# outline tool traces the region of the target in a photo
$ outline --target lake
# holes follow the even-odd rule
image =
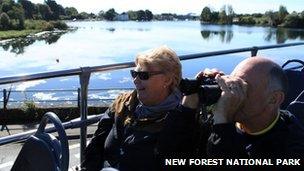
[[[42,36],[38,38],[33,38],[21,39],[13,41],[2,41],[0,51],[0,77],[4,77],[70,69],[88,66],[95,66],[133,61],[136,54],[143,51],[162,45],[167,45],[177,52],[178,55],[182,55],[256,46],[271,45],[304,41],[304,30],[288,29],[279,29],[267,27],[248,26],[202,25],[197,21],[166,21],[144,22],[135,22],[131,21],[125,22],[85,21],[81,22],[68,22],[68,25],[78,29],[64,33],[55,33],[50,36]],[[66,77],[61,78],[35,81],[10,85],[2,85],[1,88],[11,88],[14,90],[24,92],[12,94],[10,100],[17,101],[23,98],[28,99],[34,98],[36,100],[67,100],[76,99],[77,92],[29,92],[25,93],[26,91],[36,89],[77,89],[79,85],[78,77]],[[226,73],[230,73],[236,64],[250,55],[250,52],[185,61],[182,62],[184,77],[194,77],[197,72],[205,68],[218,68],[222,70]],[[116,88],[133,87],[131,78],[129,75],[129,69],[103,73],[98,73],[91,76],[89,89],[103,88]],[[303,46],[292,47],[260,51],[259,50],[258,55],[266,56],[280,64],[282,64],[289,59],[295,58],[304,60],[304,50]],[[109,91],[105,92],[90,92],[89,98],[97,99],[108,98],[113,98],[117,95],[118,91]]]

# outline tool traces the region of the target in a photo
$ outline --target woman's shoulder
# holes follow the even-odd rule
[[[136,90],[133,90],[135,91],[120,94],[114,101],[110,107],[110,110],[116,114],[117,115],[118,113],[118,115],[122,112],[123,112],[125,108],[126,108],[131,111],[138,103],[137,94]]]

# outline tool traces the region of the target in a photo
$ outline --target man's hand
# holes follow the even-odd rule
[[[241,78],[229,76],[222,76],[218,75],[217,74],[216,79],[222,91],[221,97],[220,98],[216,104],[213,112],[214,116],[214,124],[225,123],[231,122],[235,121],[235,116],[238,111],[242,105],[247,94],[247,83],[243,80]]]
[[[183,97],[182,101],[182,105],[189,108],[193,109],[197,109],[199,105],[199,98],[198,93],[193,93],[195,94],[188,95]],[[203,79],[203,77],[215,77],[217,74],[222,75],[223,75],[223,72],[218,70],[219,69],[209,69],[207,68],[203,71],[201,71],[194,77],[198,80]]]

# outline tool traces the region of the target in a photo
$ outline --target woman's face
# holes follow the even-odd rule
[[[156,105],[160,103],[167,98],[167,97],[170,93],[170,86],[172,82],[172,79],[167,76],[161,69],[155,66],[147,66],[138,64],[134,70],[137,72],[147,72],[149,73],[149,77],[148,79],[142,78],[142,79],[137,75],[134,79],[134,75],[133,77],[133,81],[135,85],[137,92],[138,99],[144,104],[148,106],[151,106]]]

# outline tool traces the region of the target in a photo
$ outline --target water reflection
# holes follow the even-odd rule
[[[220,27],[219,26],[220,30],[211,30],[207,28],[202,28],[201,33],[202,37],[207,40],[212,39],[214,39],[214,37],[219,37],[221,42],[224,43],[230,43],[232,39],[234,34],[233,35],[233,31],[231,27]]]
[[[293,40],[297,39],[304,40],[304,30],[295,29],[277,28],[279,29],[269,28],[265,30],[265,41],[271,42],[270,41],[274,40],[279,44],[284,43],[288,40]]]
[[[253,33],[257,33],[261,30],[255,27],[251,27],[233,26],[229,26],[209,25],[202,25],[201,28],[201,35],[203,39],[208,40],[214,39],[219,36],[219,40],[223,43],[227,43],[226,44],[230,43],[235,34],[245,33],[245,34],[249,35]],[[288,40],[296,40],[294,39],[304,40],[304,30],[297,29],[277,28],[265,28],[261,31],[264,32],[264,40],[268,42],[270,42],[274,41],[278,44],[284,43]]]
[[[37,41],[45,41],[46,44],[51,44],[56,43],[63,34],[67,33],[67,31],[57,31],[55,32],[45,32],[31,36],[28,36],[24,38],[18,38],[0,42],[0,46],[6,51],[9,51],[18,55],[21,54],[23,54],[25,51],[25,47],[29,46],[36,42]]]

